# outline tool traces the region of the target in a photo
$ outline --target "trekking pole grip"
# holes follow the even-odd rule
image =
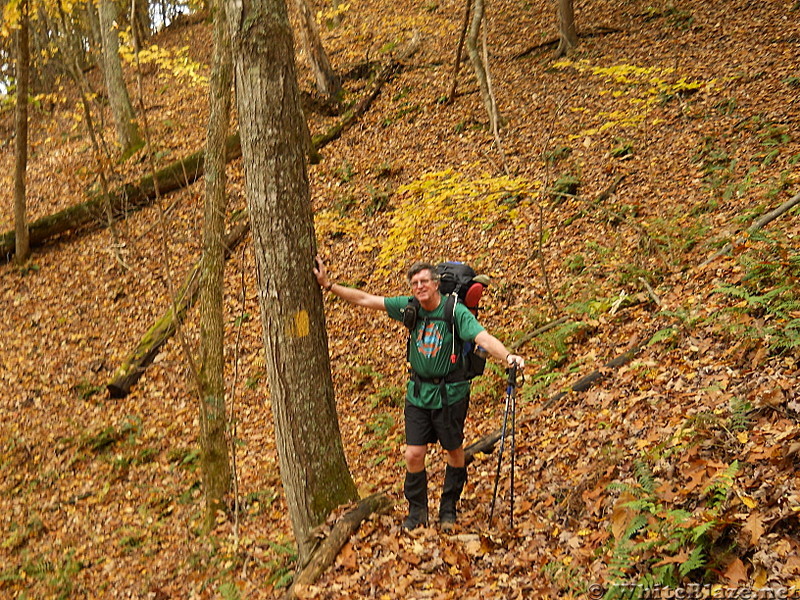
[[[513,389],[517,387],[517,366],[518,365],[514,364],[506,370],[508,377],[507,384],[509,389]]]

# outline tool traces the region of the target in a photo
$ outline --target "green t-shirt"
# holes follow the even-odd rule
[[[409,357],[412,369],[421,377],[430,379],[445,376],[455,368],[450,359],[453,353],[460,354],[460,344],[454,344],[452,331],[444,320],[444,309],[446,297],[442,296],[442,300],[437,308],[429,312],[420,307],[416,325],[411,334]],[[410,403],[421,408],[432,409],[442,408],[442,400],[439,386],[433,383],[421,382],[419,395],[415,394],[415,385],[413,381],[408,381],[406,398]],[[484,330],[475,317],[463,304],[456,304],[454,316],[455,328],[461,340],[472,342],[477,335]],[[385,297],[384,302],[388,315],[392,318],[402,322],[404,309],[408,304],[410,296]],[[446,383],[448,403],[452,404],[465,398],[469,392],[470,381]],[[428,320],[432,318],[439,320]]]

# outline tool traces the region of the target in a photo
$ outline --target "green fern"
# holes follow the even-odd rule
[[[568,342],[572,336],[586,328],[586,323],[579,321],[566,323],[553,330],[544,333],[534,340],[534,345],[548,360],[549,364],[547,369],[553,369],[568,353],[569,349]]]
[[[712,519],[696,527],[691,530],[691,537],[694,542],[698,542],[707,534],[713,529],[719,525],[718,521]]]
[[[227,582],[220,585],[219,588],[220,595],[222,596],[223,600],[241,600],[241,596],[239,591],[235,584],[231,582]]]
[[[800,308],[800,253],[794,248],[791,240],[773,238],[761,233],[751,235],[751,242],[755,247],[738,258],[745,272],[739,283],[720,286],[713,291],[741,301],[726,309],[723,313],[748,315],[759,319],[757,323],[736,321],[729,323],[730,333],[748,339],[766,342],[771,351],[778,353],[790,351],[800,346],[800,320],[795,316]]]
[[[751,415],[753,411],[753,406],[748,400],[735,397],[730,401],[730,409],[731,413],[728,420],[728,428],[732,431],[742,431],[750,428],[751,421]]]
[[[655,493],[656,485],[654,476],[648,464],[644,461],[640,459],[634,460],[634,469],[639,483],[646,492],[651,495]]]
[[[608,489],[619,491],[622,497],[630,496],[621,506],[633,513],[625,530],[611,543],[608,570],[611,586],[605,598],[609,600],[618,598],[626,590],[628,598],[632,589],[653,589],[657,586],[674,587],[682,585],[689,576],[695,581],[714,578],[708,567],[714,548],[714,539],[711,533],[719,524],[719,516],[734,485],[739,468],[738,462],[734,462],[716,475],[703,492],[707,500],[691,512],[683,508],[673,508],[660,494],[660,486],[647,459],[639,458],[633,464],[635,481],[609,483]],[[663,561],[670,558],[687,557],[682,560]]]
[[[684,577],[692,571],[699,569],[705,566],[705,551],[703,546],[696,546],[686,561],[680,564],[679,569],[680,575]]]
[[[609,573],[612,581],[620,582],[626,580],[631,569],[636,561],[632,555],[635,545],[628,539],[623,539],[615,545],[608,568]]]
[[[729,493],[732,489],[735,477],[739,470],[739,462],[735,459],[722,473],[718,473],[703,491],[703,494],[708,496],[708,506],[711,511],[715,512],[719,510],[727,499]]]

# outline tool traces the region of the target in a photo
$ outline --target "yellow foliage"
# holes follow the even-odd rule
[[[644,121],[653,106],[666,97],[674,96],[678,93],[712,87],[716,83],[715,79],[704,81],[690,81],[684,76],[674,81],[675,68],[643,67],[635,65],[622,64],[605,67],[592,65],[586,60],[575,61],[567,59],[554,63],[556,68],[571,68],[594,77],[603,78],[611,85],[610,89],[598,91],[599,95],[604,96],[609,95],[623,106],[611,112],[600,112],[596,114],[604,122],[580,132],[570,138],[590,136],[617,127],[628,127],[637,125]],[[585,107],[571,109],[585,111]]]
[[[171,51],[153,44],[148,48],[144,48],[139,51],[138,58],[139,63],[144,64],[152,63],[156,65],[162,70],[170,73],[177,78],[186,78],[192,84],[200,86],[208,85],[208,77],[200,73],[205,66],[190,59],[188,55],[188,45]],[[132,47],[130,32],[128,30],[120,32],[120,57],[130,64],[136,63],[136,55]]]
[[[350,3],[343,3],[323,11],[321,10],[316,13],[316,21],[319,23],[323,23],[327,21],[332,21],[344,14],[350,9],[351,5]]]
[[[18,29],[21,15],[19,0],[10,0],[3,9],[3,21],[0,30],[1,37],[10,37],[12,30]]]
[[[387,274],[398,261],[407,258],[406,254],[415,247],[417,239],[426,232],[437,231],[457,226],[457,221],[476,223],[480,226],[488,226],[502,218],[517,220],[519,210],[528,205],[536,194],[534,184],[523,178],[485,176],[477,179],[470,179],[452,169],[426,174],[420,179],[397,189],[397,204],[388,232],[377,260],[378,273]]]
[[[343,216],[334,211],[328,210],[323,210],[315,213],[314,217],[315,229],[318,238],[327,237],[333,234],[342,233],[346,233],[354,239],[358,240],[358,245],[355,250],[360,253],[367,253],[371,252],[378,247],[377,241],[373,238],[365,234],[362,224],[359,220],[348,216]]]

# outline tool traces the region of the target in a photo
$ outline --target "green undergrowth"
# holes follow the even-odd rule
[[[727,555],[731,549],[724,533],[725,525],[722,515],[725,509],[740,465],[736,460],[719,472],[704,487],[700,495],[703,500],[695,506],[678,507],[666,497],[664,484],[654,476],[651,465],[644,459],[635,460],[632,481],[613,483],[608,487],[620,494],[612,521],[613,537],[609,543],[608,552],[610,559],[608,564],[610,585],[605,598],[640,598],[645,591],[665,587],[674,588],[691,583],[710,583],[716,580],[716,572],[720,569],[719,557]]]
[[[791,241],[783,236],[775,236],[758,233],[753,235],[747,245],[747,249],[738,256],[738,262],[742,269],[742,274],[738,281],[722,284],[713,291],[728,298],[733,303],[718,314],[717,318],[728,335],[751,344],[763,344],[774,354],[796,351],[800,344],[800,250]]]

